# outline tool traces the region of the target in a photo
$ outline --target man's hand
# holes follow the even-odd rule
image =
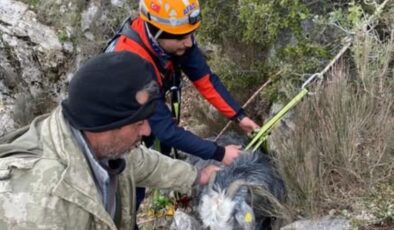
[[[228,145],[226,146],[225,147],[225,153],[224,157],[222,161],[223,164],[228,165],[230,164],[240,155],[241,151],[241,145]]]
[[[258,125],[252,120],[248,117],[244,117],[239,121],[239,125],[242,130],[249,136],[253,131],[260,128],[260,126]]]
[[[206,167],[201,169],[198,173],[199,173],[199,177],[198,182],[199,184],[204,185],[208,184],[210,178],[213,174],[213,173],[218,171],[222,169],[221,168],[215,165],[209,165]]]

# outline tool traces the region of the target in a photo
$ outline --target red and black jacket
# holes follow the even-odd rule
[[[198,90],[202,96],[221,112],[225,116],[232,119],[244,114],[242,109],[229,93],[216,75],[212,73],[196,43],[180,57],[172,57],[164,61],[154,50],[148,35],[144,21],[140,17],[131,21],[130,28],[139,35],[140,41],[136,41],[125,35],[120,35],[110,46],[110,51],[129,51],[137,54],[152,64],[152,75],[162,88],[163,95],[163,99],[158,105],[156,113],[148,119],[153,133],[160,141],[166,145],[200,157],[204,159],[214,159],[221,161],[224,156],[224,148],[213,142],[205,140],[178,126],[174,120],[170,111],[165,102],[165,93],[168,89],[167,85],[171,85],[171,73],[164,76],[163,72],[169,73],[173,72],[174,65],[178,65]],[[161,64],[157,64],[159,59]]]

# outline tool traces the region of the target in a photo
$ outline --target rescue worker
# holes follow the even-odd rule
[[[156,137],[160,142],[160,152],[166,155],[170,154],[172,148],[206,159],[214,159],[228,165],[240,154],[241,146],[237,145],[221,146],[211,141],[206,140],[178,126],[180,113],[180,94],[181,71],[185,74],[198,90],[200,94],[226,117],[237,122],[243,131],[249,134],[259,127],[254,121],[247,117],[244,111],[232,97],[221,82],[217,75],[212,72],[206,62],[194,38],[194,33],[200,26],[202,17],[198,0],[175,0],[171,1],[163,0],[140,0],[139,9],[139,17],[125,21],[116,35],[106,48],[106,52],[128,51],[138,54],[152,65],[152,72],[161,88],[162,100],[158,102],[158,107],[154,115],[148,119],[153,134],[146,142],[151,147]],[[137,187],[137,210],[144,197],[145,189]],[[169,90],[172,94],[172,111],[166,106],[165,95]]]
[[[143,136],[149,135],[151,131],[147,118],[154,112],[157,103],[158,87],[151,77],[150,64],[137,55],[127,52],[103,54],[89,61],[75,74],[70,83],[68,98],[50,114],[38,117],[28,126],[7,134],[0,139],[0,229],[133,229],[135,225],[135,186],[151,186],[159,188],[169,188],[185,192],[189,190],[194,183],[206,184],[212,172],[219,169],[213,165],[199,171],[185,162],[173,159],[138,144]]]
[[[201,24],[201,12],[198,0],[175,0],[171,1],[163,0],[140,0],[139,17],[128,20],[123,24],[122,28],[106,48],[106,52],[119,51],[128,51],[139,55],[150,63],[156,80],[161,88],[162,100],[158,102],[158,107],[154,115],[148,119],[152,132],[160,141],[162,145],[161,153],[167,154],[170,147],[198,156],[204,159],[214,159],[228,165],[240,154],[240,146],[235,145],[221,146],[211,141],[205,140],[178,126],[174,115],[179,115],[179,110],[174,108],[175,112],[170,111],[165,102],[165,92],[171,91],[176,102],[171,104],[180,103],[180,70],[184,72],[201,94],[226,117],[237,122],[242,129],[248,134],[259,127],[254,121],[247,117],[244,111],[229,93],[216,75],[212,73],[195,41],[194,34]]]

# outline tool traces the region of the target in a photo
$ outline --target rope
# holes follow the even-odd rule
[[[272,118],[260,129],[245,149],[249,149],[253,147],[253,151],[260,147],[262,143],[266,141],[271,129],[277,124],[288,111],[301,101],[302,98],[310,92],[305,88],[314,81],[317,77],[321,79],[324,74],[336,63],[349,48],[353,42],[353,36],[348,36],[344,38],[345,43],[342,48],[337,54],[326,66],[321,72],[314,74],[305,81],[302,86],[302,91],[296,96],[283,108]],[[364,26],[368,24],[376,17],[381,13],[384,7],[388,2],[390,0],[385,0],[377,9],[374,14],[365,21]],[[354,32],[350,34],[355,34]]]
[[[304,88],[315,80],[316,76],[317,77],[321,79],[324,74],[332,67],[345,52],[349,49],[352,44],[353,40],[353,38],[348,36],[348,37],[345,38],[345,44],[342,48],[332,60],[326,66],[321,72],[317,73],[314,74],[303,83],[302,88]]]
[[[346,42],[345,43],[342,48],[332,60],[326,66],[321,72],[313,74],[308,80],[306,80],[302,86],[302,88],[304,88],[309,84],[317,77],[321,78],[338,60],[345,52],[349,49],[353,42],[354,37],[353,39],[354,32],[350,32],[351,35],[346,36],[344,40]],[[364,25],[370,24],[372,20],[376,18],[382,11],[385,6],[388,2],[390,0],[385,0],[376,10],[374,14],[369,17],[363,24]]]
[[[257,133],[251,141],[245,148],[245,150],[249,150],[254,144],[254,147],[252,151],[255,151],[267,138],[270,131],[282,118],[287,112],[300,102],[303,97],[308,94],[308,90],[305,88],[300,92],[285,106],[273,117],[266,122],[263,126]]]
[[[261,92],[266,86],[272,82],[271,80],[268,80],[254,93],[242,107],[243,109],[247,107],[251,102],[254,98],[255,99],[259,92]],[[216,142],[223,134],[229,128],[233,121],[231,120],[229,121],[228,121],[224,128],[222,130],[217,136],[214,141]]]

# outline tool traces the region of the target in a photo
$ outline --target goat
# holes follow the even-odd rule
[[[225,167],[212,178],[208,186],[204,187],[200,195],[200,200],[198,210],[199,215],[203,223],[204,227],[210,227],[211,230],[238,229],[254,230],[255,229],[271,229],[271,223],[275,216],[275,207],[279,206],[285,200],[286,192],[284,183],[275,169],[269,157],[261,152],[249,153],[251,152],[244,152],[230,165]],[[218,140],[219,143],[228,142],[224,144],[241,142],[239,138],[234,139],[231,135]]]

